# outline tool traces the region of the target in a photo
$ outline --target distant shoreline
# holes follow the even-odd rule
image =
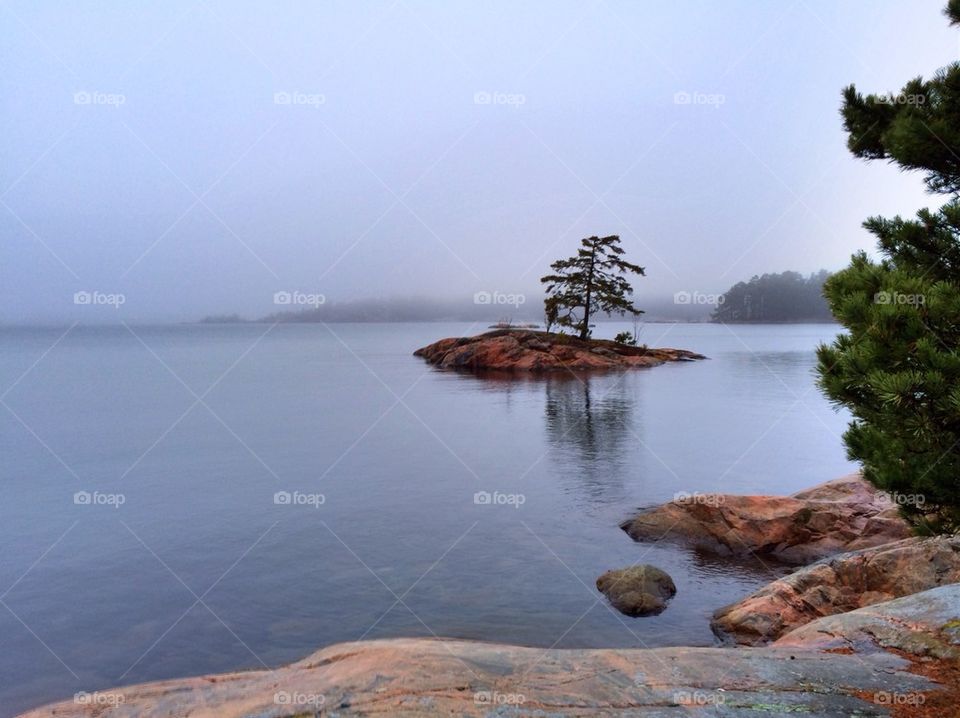
[[[44,322],[12,323],[0,323],[0,330],[19,329],[65,329],[75,324],[76,328],[89,327],[122,327],[126,325],[136,327],[151,326],[162,327],[189,326],[193,327],[210,326],[255,325],[288,324],[288,325],[329,324],[423,324],[475,323],[480,327],[485,327],[490,324],[489,320],[482,320],[451,318],[434,319],[336,319],[309,321],[273,321],[265,319],[245,319],[229,321],[189,320],[141,320],[73,322],[67,320]],[[836,321],[812,320],[750,322],[718,322],[675,319],[649,319],[643,323],[649,325],[664,325],[668,324],[689,325],[735,325],[778,326],[807,324],[812,325],[833,325],[840,326]],[[618,325],[623,326],[623,322],[603,321],[597,325]]]
[[[205,317],[196,321],[176,322],[178,324],[212,324],[216,325],[231,324],[439,324],[455,322],[472,322],[492,329],[496,328],[496,322],[486,319],[465,319],[461,317],[443,317],[436,319],[271,319],[235,319],[225,320],[209,319]],[[838,324],[834,319],[795,319],[776,321],[758,321],[715,322],[708,319],[645,319],[642,324],[683,324],[746,325],[750,324],[761,325],[805,324]],[[609,324],[623,324],[627,320],[607,319],[597,322],[598,325]],[[513,328],[524,328],[527,322],[513,324]]]

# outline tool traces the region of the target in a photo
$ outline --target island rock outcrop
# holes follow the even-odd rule
[[[451,338],[443,339],[415,351],[414,355],[440,367],[450,369],[529,371],[572,370],[609,370],[656,366],[666,362],[705,359],[703,355],[684,350],[625,345],[608,340],[583,340],[573,337],[540,331],[500,329],[472,337]]]

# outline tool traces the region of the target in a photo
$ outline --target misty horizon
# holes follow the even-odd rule
[[[932,0],[924,13],[915,6],[809,3],[783,8],[740,3],[711,8],[676,5],[669,8],[614,3],[447,8],[421,3],[361,4],[310,11],[217,4],[172,3],[127,13],[12,4],[5,7],[4,55],[18,70],[7,83],[0,192],[3,235],[0,324],[132,321],[194,321],[209,315],[263,316],[277,291],[322,293],[330,303],[417,295],[448,302],[484,291],[542,296],[538,281],[553,260],[573,253],[581,236],[620,234],[629,258],[647,269],[634,294],[640,307],[680,291],[715,293],[759,273],[841,268],[852,252],[873,247],[862,219],[938,205],[917,176],[849,156],[837,110],[845,83],[886,92],[889,77],[912,77],[920,67],[940,67],[957,58],[957,41]],[[76,291],[124,296],[122,307],[74,304]],[[894,38],[903,32],[926,37],[924,44],[900,53]],[[861,32],[863,17],[870,17],[872,32]]]

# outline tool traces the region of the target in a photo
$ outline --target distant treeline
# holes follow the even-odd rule
[[[543,324],[543,299],[539,292],[526,295],[482,291],[455,299],[415,297],[371,298],[334,302],[321,295],[281,292],[275,296],[275,312],[253,319],[231,314],[212,315],[201,319],[205,323],[279,322],[292,323],[468,321],[485,326],[501,321]],[[727,291],[711,315],[712,302],[708,304],[691,300],[691,292],[680,292],[672,296],[645,296],[636,303],[644,310],[643,321],[724,322],[778,322],[833,321],[822,293],[822,286],[829,273],[825,270],[806,277],[794,271],[756,276],[747,282],[740,282]],[[627,321],[620,317],[601,316],[597,321]]]
[[[791,271],[755,276],[746,282],[739,282],[724,293],[711,317],[711,321],[725,323],[748,322],[781,322],[834,321],[823,294],[823,284],[830,274],[826,269],[807,276]]]
[[[477,321],[485,326],[498,321],[527,322],[542,321],[542,301],[528,301],[518,295],[504,295],[480,293],[460,300],[442,300],[423,298],[362,299],[340,302],[325,302],[310,306],[297,307],[295,301],[278,311],[252,321],[269,323],[364,322]],[[203,318],[202,323],[232,323],[249,321],[235,315],[217,315]]]
[[[489,302],[475,302],[472,295],[460,300],[421,298],[360,299],[340,302],[326,302],[318,306],[304,307],[288,306],[266,315],[248,318],[233,314],[210,315],[200,319],[201,323],[239,323],[250,322],[267,323],[410,322],[434,322],[439,321],[476,322],[484,327],[502,321],[543,324],[543,302],[540,296],[527,296],[524,302],[503,303],[498,295]],[[655,297],[639,304],[647,312],[643,317],[643,321],[684,321],[704,322],[709,320],[710,307],[702,304],[676,303],[673,297]],[[618,316],[609,317],[601,315],[598,320],[627,321]],[[507,299],[519,299],[505,294]]]

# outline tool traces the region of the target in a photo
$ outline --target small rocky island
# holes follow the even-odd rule
[[[687,350],[638,346],[600,339],[583,340],[569,335],[523,329],[499,329],[475,336],[443,339],[415,351],[414,355],[442,368],[480,370],[548,371],[555,370],[613,370],[656,366],[667,362],[690,361],[707,358],[702,355]]]

